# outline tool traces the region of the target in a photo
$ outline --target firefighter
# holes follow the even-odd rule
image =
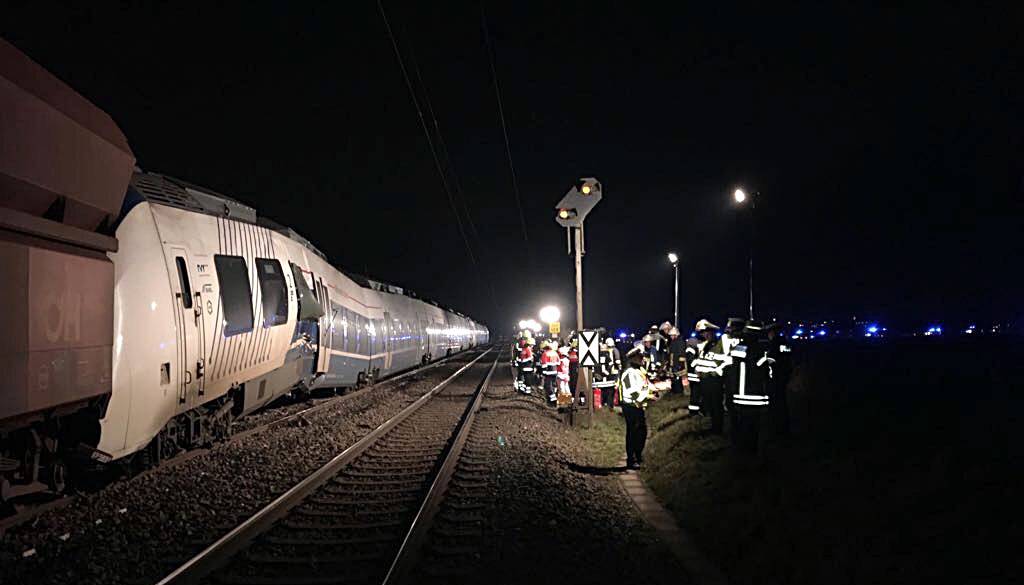
[[[621,360],[619,351],[615,346],[613,338],[609,337],[604,340],[604,345],[600,350],[599,362],[596,373],[594,387],[600,389],[602,406],[611,409],[614,405],[614,395],[616,382],[621,369]]]
[[[571,394],[569,386],[570,376],[570,362],[568,357],[569,351],[569,346],[561,346],[558,351],[559,355],[557,369],[558,391],[559,394],[558,401],[560,405],[568,398],[569,402],[572,402]]]
[[[661,361],[667,370],[668,368],[669,346],[671,342],[671,337],[670,332],[673,326],[669,321],[664,321],[659,327],[658,334],[660,338],[656,346],[661,354]]]
[[[547,341],[542,344],[544,350],[541,356],[541,371],[543,378],[543,383],[544,393],[547,397],[549,403],[554,403],[556,399],[557,387],[557,371],[559,359],[558,354],[554,348],[554,342]]]
[[[619,401],[626,423],[626,440],[627,468],[638,468],[643,462],[643,452],[646,442],[647,431],[645,411],[646,402],[650,394],[649,384],[645,372],[645,361],[643,349],[635,348],[627,352],[625,368],[618,378],[617,391]]]
[[[666,365],[671,381],[671,392],[674,394],[683,394],[684,390],[684,384],[689,384],[686,380],[687,362],[685,339],[681,338],[679,328],[672,326],[668,332],[669,337],[668,352],[668,356],[666,360]]]
[[[696,328],[702,338],[696,358],[693,363],[694,369],[699,378],[701,397],[701,410],[707,409],[707,413],[711,418],[711,432],[715,434],[722,434],[724,430],[724,417],[722,396],[723,388],[723,377],[726,358],[723,348],[722,340],[717,337],[716,333],[719,327],[702,318],[697,324]]]
[[[656,346],[657,338],[651,334],[646,334],[642,339],[642,344],[643,356],[645,362],[644,366],[648,377],[656,377],[657,373],[661,366],[660,354]]]
[[[737,342],[729,352],[732,362],[730,367],[737,371],[737,375],[730,377],[726,389],[732,400],[732,423],[731,432],[734,444],[740,451],[753,454],[757,452],[761,422],[761,415],[769,406],[769,373],[775,360],[768,355],[768,346],[763,335],[763,328],[759,322],[753,321],[746,323]]]
[[[792,349],[780,331],[779,323],[772,323],[766,327],[768,343],[767,356],[774,361],[771,365],[768,390],[770,419],[777,437],[783,440],[788,439],[790,435],[790,422],[787,392],[787,388],[792,371]]]
[[[577,386],[579,371],[578,341],[577,336],[573,333],[568,349],[568,353],[569,367],[568,365],[569,380],[568,384],[571,392],[575,394]]]
[[[738,383],[739,370],[734,366],[731,354],[732,349],[739,344],[744,331],[745,319],[732,317],[728,319],[724,332],[721,337],[722,351],[724,355],[723,382],[726,388],[735,388]],[[723,389],[724,411],[728,414],[731,428],[735,428],[738,423],[737,412],[733,407],[733,393]]]
[[[524,339],[517,360],[518,368],[517,389],[524,394],[531,394],[534,368],[534,358],[532,348],[529,342],[533,340]]]
[[[687,363],[687,378],[689,383],[690,393],[690,397],[688,405],[688,411],[691,416],[698,416],[702,414],[701,408],[702,396],[700,380],[699,376],[694,368],[694,363],[702,346],[706,342],[702,339],[687,339],[685,351]]]

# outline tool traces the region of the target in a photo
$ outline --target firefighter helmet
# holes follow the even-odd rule
[[[615,345],[614,339],[611,337],[609,337],[605,339],[605,345],[608,347],[614,347]]]
[[[669,331],[669,336],[679,336],[680,332],[678,328],[673,326]]]
[[[716,325],[715,325],[706,319],[702,319],[697,322],[695,329],[698,331],[702,331],[710,329],[715,329],[713,330],[721,329]]]

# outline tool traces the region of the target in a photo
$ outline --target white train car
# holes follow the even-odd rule
[[[116,232],[122,247],[110,255],[115,267],[113,389],[98,448],[116,459],[139,452],[148,463],[183,449],[208,443],[230,433],[231,421],[296,388],[355,386],[488,341],[486,328],[458,314],[407,295],[399,288],[351,277],[334,268],[316,248],[289,229],[258,218],[254,209],[209,190],[156,174],[135,173]]]

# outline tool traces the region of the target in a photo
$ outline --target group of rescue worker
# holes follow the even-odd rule
[[[769,411],[776,436],[785,439],[789,433],[789,416],[786,390],[792,370],[791,350],[776,323],[764,324],[758,321],[730,318],[724,330],[706,319],[700,319],[695,326],[696,338],[684,338],[677,327],[668,322],[651,326],[650,331],[622,357],[613,338],[607,337],[601,346],[598,363],[593,369],[594,398],[607,408],[619,405],[626,422],[627,466],[636,467],[642,463],[647,431],[644,410],[648,402],[662,391],[689,395],[689,415],[710,418],[710,431],[714,434],[724,434],[726,414],[730,420],[731,439],[739,450],[756,453],[763,413]],[[523,331],[513,346],[513,365],[516,371],[515,388],[528,395],[536,383],[538,369],[546,399],[553,404],[571,403],[579,369],[575,335],[570,336],[570,344],[559,346],[555,340],[541,341],[539,361],[534,352],[535,342],[530,333]]]

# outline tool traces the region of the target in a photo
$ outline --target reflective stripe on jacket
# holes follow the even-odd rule
[[[647,379],[642,370],[634,367],[629,367],[619,376],[618,385],[618,391],[620,403],[637,405],[642,403],[648,399],[650,393]]]

